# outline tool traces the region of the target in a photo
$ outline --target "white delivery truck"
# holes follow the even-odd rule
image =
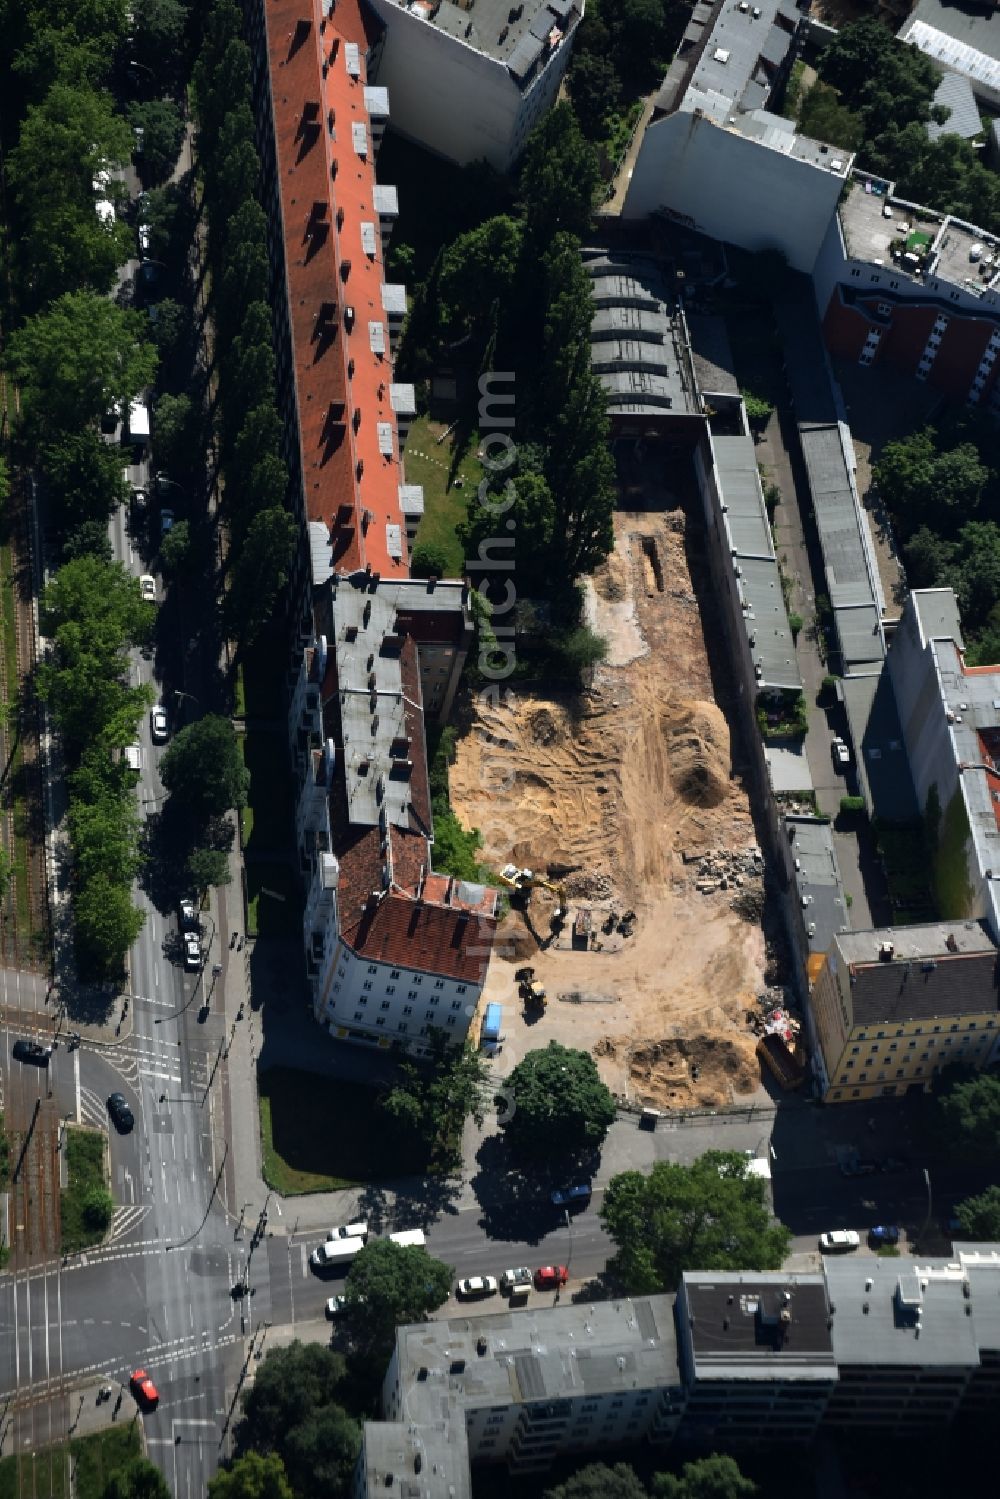
[[[151,434],[149,409],[144,400],[138,398],[130,401],[128,424],[128,438],[131,443],[144,447],[148,446]]]
[[[343,1264],[349,1264],[364,1247],[365,1241],[361,1237],[329,1240],[319,1245],[310,1255],[310,1262],[317,1270],[330,1269]]]
[[[418,1229],[393,1233],[388,1236],[390,1241],[402,1247],[424,1247],[426,1242],[424,1232]]]

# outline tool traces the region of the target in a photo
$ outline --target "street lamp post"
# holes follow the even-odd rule
[[[920,1234],[920,1240],[922,1242],[929,1228],[932,1215],[932,1209],[933,1205],[931,1180],[928,1168],[923,1168],[922,1172],[927,1192],[927,1211],[925,1221]]]

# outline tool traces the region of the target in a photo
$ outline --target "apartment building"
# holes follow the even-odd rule
[[[623,218],[666,217],[707,235],[755,251],[779,247],[794,269],[811,272],[850,169],[851,154],[796,133],[793,122],[769,108],[785,81],[793,59],[800,14],[791,0],[714,0],[699,0],[664,82],[642,142],[622,210]]]
[[[290,670],[289,747],[297,782],[296,841],[306,894],[303,935],[314,1014],[337,1038],[422,1053],[434,1028],[457,1044],[465,1039],[485,975],[495,929],[496,893],[436,874],[424,728],[425,712],[442,719],[450,708],[472,634],[467,589],[463,583],[409,578],[410,549],[423,507],[420,488],[406,482],[401,450],[415,405],[412,387],[394,380],[392,358],[405,305],[405,290],[384,280],[384,252],[395,214],[395,191],[376,181],[374,161],[390,106],[385,90],[367,83],[366,59],[380,31],[364,0],[266,0],[250,12],[265,200],[268,208],[279,397],[301,543],[290,585],[294,625]]]
[[[585,9],[582,0],[398,0],[370,0],[382,30],[372,50],[372,73],[378,84],[387,87],[393,102],[393,128],[426,148],[461,165],[484,159],[501,172],[507,172],[520,154],[532,129],[556,100],[570,57],[576,29]]]
[[[828,1258],[819,1272],[685,1272],[677,1295],[513,1310],[399,1328],[382,1392],[384,1421],[367,1423],[355,1479],[355,1499],[385,1494],[421,1499],[471,1496],[470,1464],[504,1464],[512,1475],[544,1471],[558,1458],[649,1444],[739,1453],[757,1447],[805,1447],[826,1430],[914,1432],[927,1425],[939,1433],[956,1420],[978,1420],[1000,1393],[1000,1244],[958,1245],[950,1259]]]
[[[826,1102],[897,1096],[908,1091],[929,1089],[936,1071],[953,1062],[978,1069],[994,1061],[1000,1044],[1000,954],[984,923],[957,921],[892,929],[836,933],[810,995],[816,1042],[814,1065]]]
[[[883,362],[930,384],[951,398],[1000,413],[1000,385],[995,376],[1000,343],[1000,241],[977,226],[898,198],[892,183],[859,169],[830,222],[812,273],[827,346],[836,355],[868,366]]]

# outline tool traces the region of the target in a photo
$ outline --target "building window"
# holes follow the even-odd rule
[[[839,1100],[842,1096],[842,1092],[840,1089],[836,1089],[831,1095],[834,1100]]]
[[[412,1001],[418,997],[414,989],[408,992],[407,998]]]
[[[341,986],[339,982],[334,982],[332,988],[334,993],[339,993]]]
[[[467,985],[462,984],[457,986],[456,992],[461,995],[467,993]]]
[[[859,1082],[867,1082],[867,1074],[866,1072],[859,1075]]]
[[[848,1082],[848,1076],[846,1073],[841,1075],[839,1081],[842,1085]]]
[[[896,1070],[896,1077],[899,1078],[903,1077],[904,1073],[904,1069],[901,1068]]]
[[[377,1027],[384,1027],[385,1021],[383,1017],[377,1017],[375,1023]]]
[[[461,1007],[461,1002],[457,1000],[452,1002],[451,1007],[452,1011],[458,1011]]]
[[[367,996],[362,995],[358,1000],[358,1004],[362,1006],[366,1006],[368,1002]]]
[[[440,979],[437,979],[434,984],[435,989],[439,990],[444,988],[444,980]]]
[[[400,976],[400,972],[397,970],[392,970],[390,974],[391,979],[398,980]]]
[[[908,1049],[912,1050],[915,1049],[917,1044],[915,1040],[911,1040],[908,1044]]]
[[[418,985],[422,984],[423,980],[423,976],[418,974],[414,976],[413,982]]]
[[[889,1051],[894,1052],[898,1050],[898,1043],[892,1042],[889,1046]]]
[[[856,1088],[852,1090],[852,1097],[859,1097],[861,1092],[860,1088]]]
[[[372,984],[371,980],[366,980],[363,985],[363,989],[367,992],[371,992],[372,988]]]
[[[408,1030],[408,1026],[406,1022],[400,1022],[397,1028],[399,1032],[405,1034]]]
[[[977,1029],[977,1022],[971,1022],[969,1026],[970,1031]]]
[[[446,1022],[449,1027],[456,1025],[457,1017],[453,1015],[449,1015]]]
[[[885,1038],[885,1031],[881,1031],[877,1033],[877,1039],[881,1040]]]
[[[395,985],[387,985],[385,990],[386,994],[394,995],[395,991]]]
[[[428,1004],[433,1006],[437,1005],[440,1001],[440,996],[436,995],[429,996]]]
[[[852,1055],[856,1055],[860,1052],[860,1047],[856,1046],[852,1048]]]
[[[386,1011],[390,1009],[390,1002],[387,1000],[383,1000],[380,1005],[380,1009],[383,1011]]]
[[[425,1025],[420,1028],[419,1035],[426,1037],[429,1033],[429,1028]]]
[[[850,273],[852,277],[856,278],[860,278],[861,271],[857,268],[852,268]]]
[[[412,1015],[412,1006],[407,1005],[403,1007],[402,1012],[404,1016]]]
[[[367,970],[370,975],[376,974],[377,970],[377,965],[369,965]]]
[[[853,1058],[847,1060],[846,1067],[851,1068],[855,1065]]]

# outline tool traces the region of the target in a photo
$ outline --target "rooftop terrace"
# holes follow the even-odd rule
[[[905,202],[891,193],[889,183],[863,171],[855,171],[851,190],[837,209],[848,257],[864,262],[888,267],[892,274],[926,285],[930,291],[938,290],[938,282],[966,289],[976,296],[1000,284],[1000,241],[981,229],[957,219]],[[884,216],[887,206],[892,217]]]

